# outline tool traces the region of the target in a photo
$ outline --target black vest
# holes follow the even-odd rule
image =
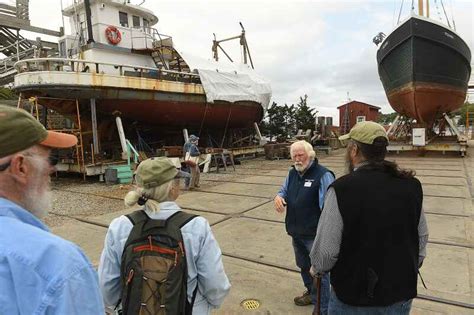
[[[319,201],[319,191],[321,176],[330,171],[316,162],[318,161],[313,161],[312,165],[304,173],[301,177],[293,166],[289,172],[288,188],[286,200],[287,204],[287,209],[285,221],[287,233],[293,237],[310,238],[315,238],[317,227],[321,212]]]
[[[338,298],[343,302],[350,305],[371,306],[386,306],[401,301],[417,297],[417,281],[419,246],[418,226],[422,205],[423,194],[420,182],[416,178],[406,179],[398,178],[379,170],[371,170],[366,167],[362,167],[350,174],[342,177],[333,183],[341,216],[343,220],[343,230],[340,251],[337,262],[331,272],[331,283]]]

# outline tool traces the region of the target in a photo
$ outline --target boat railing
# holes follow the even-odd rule
[[[125,45],[133,49],[150,49],[154,48],[153,43],[159,41],[162,43],[168,41],[171,43],[172,37],[168,35],[159,33],[159,32],[156,28],[139,26],[141,27],[135,27],[115,26],[122,32],[123,39],[129,38],[130,42],[125,43]],[[110,26],[110,24],[98,22],[93,25],[94,29],[100,34],[105,34],[105,30]]]
[[[134,28],[131,29],[132,49],[134,48],[134,39],[139,39],[137,40],[144,39],[145,49],[149,49],[154,48],[153,43],[157,41],[161,43],[168,41],[172,44],[172,37],[169,35],[159,33],[159,32],[156,28],[149,27],[145,28],[138,28],[134,29]],[[147,46],[150,41],[150,47]]]
[[[199,74],[188,72],[183,72],[136,65],[121,64],[95,61],[63,58],[36,58],[17,61],[14,66],[19,74],[27,72],[48,71],[87,73],[106,74],[113,75],[109,70],[114,69],[119,76],[127,76],[149,78],[191,83],[200,83]]]

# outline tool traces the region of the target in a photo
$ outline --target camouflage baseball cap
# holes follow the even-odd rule
[[[138,185],[146,189],[155,187],[160,186],[176,178],[183,177],[190,177],[189,174],[178,170],[175,166],[171,161],[171,160],[165,157],[158,157],[156,158],[151,158],[141,162],[138,167],[136,171],[136,181]]]
[[[348,134],[339,137],[339,140],[345,140],[352,139],[359,142],[366,144],[372,145],[374,141],[377,137],[384,137],[388,140],[387,134],[383,126],[377,123],[370,121],[358,122],[353,128],[352,128]]]
[[[0,158],[25,150],[37,144],[53,148],[68,148],[77,144],[77,137],[73,135],[45,130],[45,127],[26,111],[9,106],[4,105],[0,105]]]

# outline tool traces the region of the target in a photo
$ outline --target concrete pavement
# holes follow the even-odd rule
[[[237,314],[251,312],[262,314],[311,314],[311,307],[298,307],[293,304],[293,297],[302,293],[304,288],[295,264],[291,240],[285,233],[284,216],[275,212],[271,201],[286,176],[290,161],[245,161],[236,169],[237,177],[233,171],[212,176],[212,180],[206,181],[206,174],[202,175],[201,191],[185,192],[178,200],[178,204],[189,211],[207,217],[223,252],[225,268],[233,286],[229,296],[216,314]],[[427,258],[421,271],[428,289],[424,289],[419,281],[419,293],[431,299],[445,299],[456,305],[473,305],[474,270],[472,186],[471,178],[474,173],[474,153],[471,148],[467,158],[433,155],[422,157],[389,156],[402,166],[415,169],[422,183],[425,195],[424,202],[430,233]],[[53,229],[54,232],[79,244],[96,266],[100,256],[106,229],[90,223],[106,225],[115,217],[130,211],[123,209],[101,216],[83,218],[91,223],[76,221]],[[412,314],[472,314],[472,309],[416,298]],[[344,159],[341,151],[333,155],[320,157],[320,163],[335,171],[340,176],[344,171]],[[247,299],[256,299],[261,304],[257,310],[247,311],[240,304]],[[122,197],[126,192],[109,191],[105,185],[104,190],[99,193],[109,197]]]

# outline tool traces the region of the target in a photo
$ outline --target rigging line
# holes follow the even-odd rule
[[[453,28],[455,32],[456,31],[456,27],[454,17],[454,13],[453,0],[450,0],[451,14],[451,19],[453,24]]]
[[[398,0],[393,0],[393,9],[392,24],[392,29],[395,25],[395,21],[396,11],[396,1]]]
[[[413,12],[415,8],[414,5],[414,0],[412,0],[411,7],[411,11]]]
[[[223,148],[228,127],[228,126],[230,119],[232,111],[232,104],[230,104],[229,107],[229,113],[227,118],[226,125],[224,131],[224,133],[220,147]]]
[[[404,0],[402,0],[400,9],[397,22],[397,26],[399,24],[402,10],[403,8]]]
[[[199,131],[198,136],[201,136],[202,129],[204,124],[208,109],[209,104],[206,100],[206,105],[205,110],[202,121],[201,120],[201,125]]]
[[[80,19],[78,14],[77,13],[77,3],[78,2],[74,1],[73,6],[74,10],[73,23],[75,19],[76,24],[75,22],[76,31],[75,34],[73,41],[75,44],[77,39],[77,50],[80,51],[80,35],[81,37],[80,30],[80,25],[79,21]],[[77,54],[77,58],[79,59],[80,54]],[[66,52],[66,56],[69,57],[68,54],[67,50]],[[63,12],[60,13],[63,14]]]
[[[435,4],[439,19],[440,19],[441,22],[442,20],[442,19],[440,11],[437,0],[435,0]]]
[[[442,6],[446,19],[447,22],[449,27],[451,28],[451,25],[449,21],[448,15],[447,15],[443,1],[444,0],[440,0]]]

